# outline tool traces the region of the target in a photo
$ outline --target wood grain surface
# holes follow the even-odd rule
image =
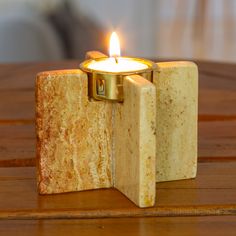
[[[184,236],[182,235],[191,236],[207,236],[211,235],[218,236],[235,236],[236,218],[235,216],[215,217],[211,217],[163,217],[133,218],[109,219],[96,219],[90,220],[86,219],[82,220],[29,220],[4,220],[0,221],[0,227],[2,235],[14,236],[20,233],[25,236],[40,235],[45,235],[52,236],[50,235],[63,236],[69,234],[72,236],[92,236],[90,235],[99,236],[101,235],[106,236],[114,235],[125,236],[147,235],[154,236],[158,235],[173,236]]]
[[[35,167],[0,168],[0,208],[3,212],[0,212],[0,218],[5,218],[7,213],[11,214],[11,218],[22,218],[24,214],[31,213],[30,218],[47,218],[47,213],[53,215],[54,219],[57,214],[60,219],[62,215],[68,218],[98,218],[105,217],[107,213],[109,217],[130,216],[136,216],[143,212],[148,215],[193,215],[212,215],[227,214],[231,215],[236,213],[236,206],[235,202],[236,190],[236,171],[236,163],[223,163],[199,163],[198,174],[197,179],[158,183],[156,186],[157,193],[156,200],[156,204],[154,208],[149,208],[143,211],[137,207],[118,191],[114,189],[106,189],[62,194],[48,195],[44,196],[37,193],[35,175]]]
[[[170,235],[235,235],[236,221],[236,107],[236,65],[232,64],[198,61],[200,76],[199,96],[198,155],[198,174],[196,179],[161,183],[156,184],[157,192],[155,208],[139,209],[117,190],[109,189],[45,196],[38,195],[36,191],[35,166],[35,131],[34,122],[35,106],[34,93],[35,75],[41,71],[55,69],[74,69],[78,67],[80,61],[65,61],[65,62],[0,65],[0,220],[0,235],[15,235],[19,232],[23,235],[65,235],[68,231],[72,235],[103,235],[155,235],[159,234]]]

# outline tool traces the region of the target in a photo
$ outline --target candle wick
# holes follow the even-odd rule
[[[114,57],[116,63],[118,64],[118,58],[116,57]]]

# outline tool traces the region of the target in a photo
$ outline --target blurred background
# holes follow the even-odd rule
[[[116,30],[121,39],[122,55],[162,59],[169,58],[175,58],[198,59],[219,61],[236,62],[236,0],[39,0],[0,0],[0,63],[39,61],[49,61],[67,59],[82,59],[87,50],[100,50],[107,54],[108,46],[108,37],[111,32]]]

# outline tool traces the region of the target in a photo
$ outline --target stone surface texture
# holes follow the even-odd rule
[[[155,133],[156,127],[156,114],[155,87],[152,83],[140,76],[135,75],[125,77],[124,82],[124,103],[116,103],[114,107],[114,155],[114,186],[140,207],[144,207],[153,206],[155,202],[155,162],[156,148],[155,150],[156,137]]]
[[[37,77],[36,84],[36,120],[37,142],[38,178],[39,193],[44,194],[57,193],[91,189],[104,188],[112,186],[112,165],[111,161],[112,147],[112,104],[108,102],[92,101],[88,101],[87,90],[87,75],[79,70],[67,70],[63,71],[53,71],[40,73]]]
[[[157,63],[158,68],[153,82],[155,84],[157,92],[156,101],[156,121],[157,125],[156,134],[157,141],[156,150],[156,178],[157,182],[193,178],[196,176],[197,166],[197,125],[198,103],[198,70],[196,65],[191,62],[165,62],[161,63]]]

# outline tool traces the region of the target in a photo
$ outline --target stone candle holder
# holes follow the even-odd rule
[[[112,102],[105,99],[98,100],[91,95],[90,84],[88,72],[79,69],[42,72],[37,75],[36,84],[36,122],[37,144],[38,184],[39,194],[49,194],[115,187],[124,194],[139,207],[152,207],[155,203],[155,182],[195,178],[197,168],[197,118],[198,88],[198,68],[193,62],[169,62],[157,63],[152,70],[148,80],[138,73],[131,73],[123,76],[121,83],[122,87],[122,99]],[[88,52],[87,58],[97,59],[106,55],[97,52]]]

